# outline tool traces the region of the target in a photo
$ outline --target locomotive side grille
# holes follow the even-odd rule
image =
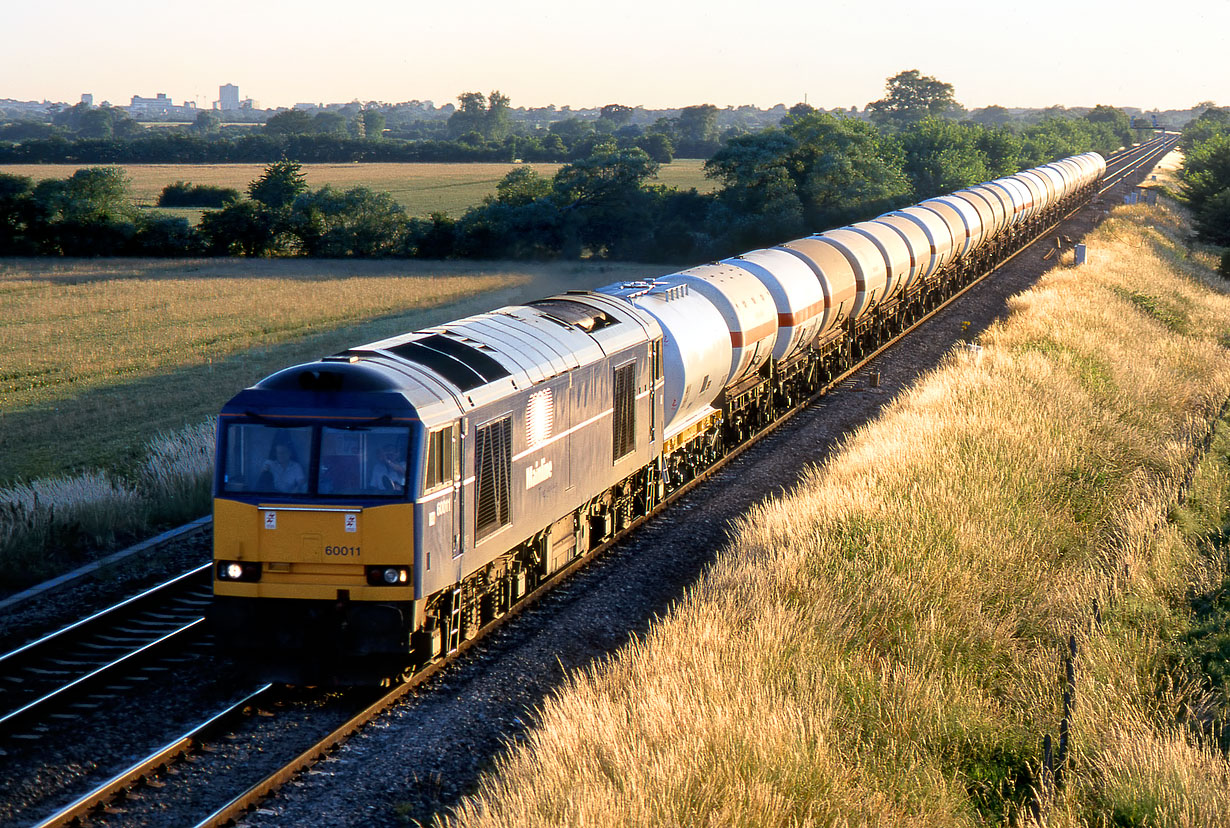
[[[476,436],[476,539],[480,540],[510,522],[509,500],[510,496],[512,417],[507,416],[499,420],[478,428]]]
[[[635,447],[635,386],[634,379],[635,361],[614,369],[613,387],[614,393],[613,418],[613,462],[631,453]]]

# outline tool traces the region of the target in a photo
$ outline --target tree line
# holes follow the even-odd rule
[[[224,130],[218,112],[200,112],[189,127],[146,129],[120,109],[75,106],[57,115],[52,124],[17,122],[0,125],[0,164],[37,163],[268,163],[288,157],[307,163],[344,162],[566,162],[590,156],[597,145],[613,141],[621,148],[640,148],[658,163],[668,163],[677,155],[706,158],[720,147],[723,133],[718,128],[719,109],[709,104],[683,108],[677,116],[660,118],[650,125],[631,124],[632,108],[615,103],[602,107],[596,119],[563,118],[543,128],[514,125],[509,114],[509,99],[496,90],[488,96],[468,91],[459,97],[460,105],[446,121],[426,121],[402,128],[394,138],[380,109],[357,109],[349,117],[339,112],[288,110],[273,115],[261,127]]]
[[[1086,118],[1052,119],[1019,132],[931,116],[892,130],[822,112],[800,110],[775,127],[729,140],[705,163],[705,173],[720,185],[712,195],[667,188],[653,181],[660,164],[643,149],[608,139],[546,178],[527,165],[516,167],[499,182],[495,194],[457,218],[442,214],[411,218],[389,194],[364,188],[308,187],[298,160],[272,162],[244,194],[178,182],[168,186],[161,200],[212,205],[195,227],[183,218],[154,216],[133,206],[124,172],[116,168],[84,168],[66,179],[35,182],[28,177],[0,174],[0,255],[201,255],[359,257],[574,258],[584,256],[645,261],[694,261],[716,258],[867,218],[884,211],[1068,155],[1095,149],[1108,154],[1120,140],[1104,123]]]
[[[373,103],[313,112],[295,109],[276,112],[260,126],[224,126],[219,111],[199,111],[191,126],[146,128],[119,108],[78,105],[53,113],[50,123],[23,121],[0,123],[0,163],[62,163],[85,164],[134,163],[268,163],[288,157],[307,163],[344,162],[572,162],[591,156],[597,147],[613,141],[620,149],[640,148],[657,163],[668,163],[676,157],[709,159],[729,141],[764,130],[766,112],[725,111],[709,104],[685,107],[649,121],[650,113],[617,103],[603,106],[593,118],[567,113],[547,124],[525,122],[508,97],[497,90],[490,93],[463,92],[445,118],[442,111],[431,110],[432,117],[418,117]],[[929,117],[971,121],[979,126],[1025,128],[1002,106],[968,112],[954,99],[952,86],[911,69],[888,79],[885,98],[869,103],[862,112],[830,112],[892,131]],[[1127,116],[1121,110],[1099,106],[1083,117],[1110,123],[1125,144],[1131,141]],[[818,110],[800,103],[781,114],[792,118]],[[1041,119],[1069,116],[1060,107],[1040,112]]]
[[[1184,163],[1180,174],[1182,194],[1191,209],[1198,238],[1204,242],[1230,248],[1230,107],[1210,107],[1185,128],[1179,144],[1184,153]],[[1223,274],[1230,278],[1230,252],[1226,253],[1222,265]]]

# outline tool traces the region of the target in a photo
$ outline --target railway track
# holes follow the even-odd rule
[[[151,672],[171,670],[191,645],[200,643],[205,610],[211,599],[211,566],[206,564],[0,656],[0,739],[36,739],[50,716],[66,717],[115,703],[118,694],[134,682],[147,680]]]
[[[329,730],[306,749],[278,761],[278,769],[249,784],[234,786],[239,789],[195,824],[200,825],[227,825],[299,772],[319,760],[354,731],[431,678],[491,631],[535,602],[551,588],[630,533],[647,519],[641,518],[630,525],[626,533],[584,556],[540,587],[524,603],[483,631],[485,635],[464,644],[450,659],[438,662],[369,702],[340,725]],[[151,780],[176,757],[198,751],[243,724],[245,710],[276,704],[274,688],[263,687],[154,752],[38,824],[44,826],[69,824],[123,795],[132,785]],[[876,357],[976,285],[1050,232],[1049,228],[991,270],[961,287],[958,291],[903,332],[874,351],[843,374],[833,379],[823,391],[849,384],[855,375],[873,365]],[[1098,193],[1102,194],[1168,150],[1174,140],[1163,139],[1114,158],[1117,179]],[[670,497],[663,506],[669,505],[722,469],[745,449],[744,445]],[[165,778],[166,787],[150,788],[142,792],[142,798],[159,797],[171,786]],[[812,401],[793,410],[762,433],[760,437],[779,426]]]

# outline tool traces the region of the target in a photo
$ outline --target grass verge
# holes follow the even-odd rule
[[[1187,250],[1185,220],[1169,207],[1121,208],[1087,239],[1091,263],[1076,269],[1068,260],[1011,303],[1011,315],[983,333],[981,357],[956,351],[788,495],[743,517],[730,547],[671,613],[609,662],[577,674],[545,704],[524,744],[511,748],[452,821],[459,825],[918,825],[1034,824],[1043,815],[1050,825],[1221,825],[1230,811],[1230,766],[1202,725],[1216,703],[1180,644],[1188,627],[1188,598],[1222,584],[1225,567],[1169,522],[1230,393],[1230,300],[1212,271],[1213,255]],[[1071,635],[1079,640],[1071,748],[1062,787],[1052,798],[1042,796],[1042,735],[1058,733],[1063,715],[1062,654]]]

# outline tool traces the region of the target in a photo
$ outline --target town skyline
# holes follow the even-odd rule
[[[885,78],[912,67],[954,86],[957,100],[970,110],[993,105],[1028,108],[1110,105],[1166,110],[1230,98],[1221,62],[1221,33],[1230,28],[1230,3],[1209,3],[1185,12],[1181,38],[1162,36],[1153,18],[1099,12],[1109,5],[1037,0],[1025,24],[1013,7],[949,0],[920,11],[903,0],[880,0],[872,17],[867,7],[841,0],[822,6],[770,0],[749,17],[745,6],[726,0],[661,4],[632,0],[612,10],[547,0],[529,0],[510,17],[507,8],[484,0],[433,8],[411,8],[384,0],[356,0],[340,15],[334,5],[313,2],[252,4],[226,0],[150,11],[148,4],[125,0],[103,6],[76,0],[56,1],[11,9],[8,42],[0,58],[1,95],[20,100],[76,101],[84,91],[119,106],[132,95],[165,95],[209,109],[221,83],[237,83],[265,109],[288,108],[300,103],[430,100],[437,103],[454,101],[459,92],[501,90],[516,106],[590,108],[612,103],[663,110],[701,103],[766,108],[805,100],[822,109],[861,107],[883,96]]]

